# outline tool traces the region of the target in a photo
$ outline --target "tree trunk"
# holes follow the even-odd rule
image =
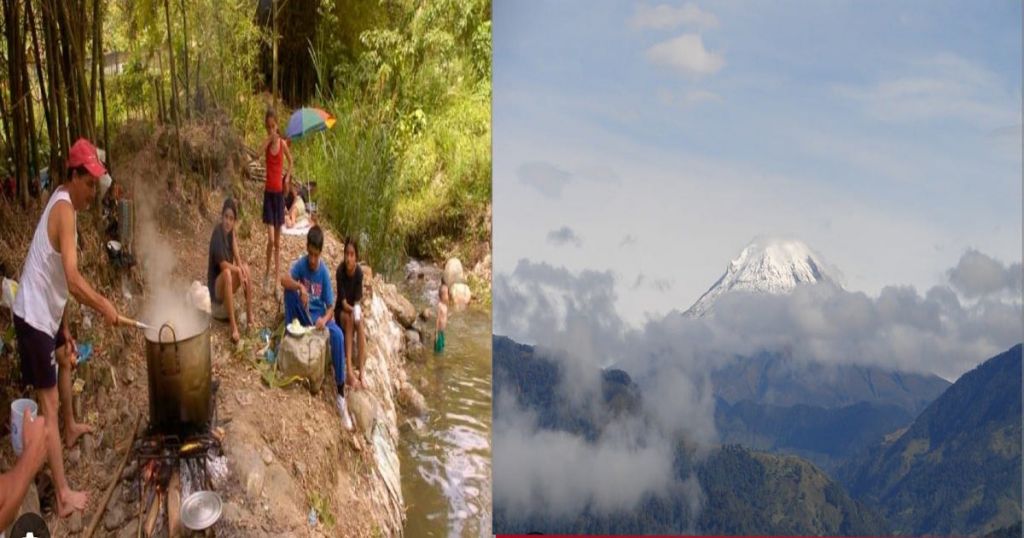
[[[183,31],[183,54],[182,63],[184,74],[184,113],[186,118],[191,118],[191,96],[189,46],[190,46],[185,5],[185,0],[180,0],[180,8]]]
[[[113,151],[109,141],[107,104],[105,86],[105,62],[102,62],[100,68],[100,91],[102,111],[103,134],[104,144],[107,154],[107,161],[106,166],[108,171],[112,171],[112,160]],[[98,47],[101,58],[103,55],[103,16],[101,10],[100,19],[97,23],[97,30],[96,35],[99,42]]]
[[[54,164],[55,158],[54,152],[59,148],[58,138],[54,134],[55,129],[51,112],[50,102],[44,77],[42,67],[42,57],[40,50],[37,33],[36,22],[31,0],[26,3],[26,11],[29,22],[36,67],[36,74],[40,91],[42,107],[47,128],[47,132],[50,142],[50,158],[51,170]]]
[[[169,59],[171,74],[171,88],[173,112],[173,116],[175,128],[178,163],[180,169],[183,169],[183,164],[181,147],[180,112],[175,80],[176,76],[173,52],[173,46],[170,17],[169,4],[169,0],[164,0],[165,8],[165,17],[167,32]]]
[[[276,106],[277,99],[278,77],[278,57],[279,53],[278,46],[278,13],[277,0],[272,0],[271,4],[272,26],[272,76],[271,91],[272,103]]]
[[[90,116],[91,124],[95,125],[95,104],[97,100],[97,91],[99,71],[102,67],[102,52],[99,45],[100,41],[100,0],[93,0],[93,12],[92,23],[93,27],[92,40],[92,55],[93,59],[91,71],[90,90],[90,103],[93,114]]]
[[[5,145],[11,141],[9,118],[9,112],[5,105],[3,94],[4,87],[0,86],[0,127],[2,127],[2,132],[0,132],[4,145],[0,145],[0,149],[1,150],[7,146]],[[3,151],[0,151],[0,163],[1,164],[5,163],[5,158],[6,156]],[[3,178],[4,167],[0,166],[0,180],[4,179]],[[6,28],[4,32],[6,34]]]
[[[19,55],[22,59],[21,65],[23,81],[25,92],[25,102],[27,117],[27,129],[29,137],[29,152],[27,161],[28,177],[31,182],[39,173],[38,160],[37,135],[35,126],[34,101],[31,91],[29,73],[27,65],[27,56],[25,39],[29,32],[28,19],[26,16],[23,31],[20,35],[19,50]]]
[[[72,138],[85,137],[94,141],[94,122],[91,118],[92,114],[92,104],[88,100],[84,68],[84,38],[85,32],[84,19],[77,21],[81,28],[76,28],[75,20],[71,16],[66,2],[58,1],[61,11],[65,36],[65,41],[70,42],[68,49],[68,68],[69,76],[66,81],[75,102],[76,122],[78,126],[78,133],[72,133]]]
[[[8,59],[7,63],[8,81],[10,86],[11,110],[13,133],[14,158],[15,174],[19,198],[23,206],[27,206],[28,201],[27,178],[27,150],[25,146],[26,128],[25,99],[28,98],[26,94],[23,74],[26,70],[24,64],[25,57],[23,43],[19,36],[20,28],[19,1],[4,1],[5,13]]]

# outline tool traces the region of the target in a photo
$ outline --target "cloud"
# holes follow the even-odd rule
[[[494,332],[535,346],[535,354],[557,363],[561,375],[553,397],[588,417],[602,417],[596,440],[569,432],[538,427],[536,415],[504,387],[496,385],[493,455],[495,510],[518,518],[575,517],[582,513],[613,515],[617,511],[631,511],[646,498],[664,496],[683,501],[692,513],[699,512],[704,496],[696,479],[675,474],[672,460],[681,442],[696,449],[698,459],[719,440],[714,418],[715,400],[709,374],[736,355],[751,356],[759,351],[786,351],[794,360],[794,368],[811,361],[826,364],[858,364],[907,371],[936,373],[951,380],[1021,340],[1022,305],[983,298],[973,304],[962,304],[953,288],[937,285],[922,295],[910,286],[888,286],[876,297],[822,285],[801,286],[786,296],[733,292],[720,297],[713,315],[696,320],[675,312],[633,330],[616,314],[615,280],[610,272],[584,270],[579,272],[521,259],[512,273],[498,273],[494,286]],[[636,414],[601,415],[601,369],[614,367],[626,371],[640,388],[641,408]],[[952,271],[974,291],[994,291],[991,257],[970,253]],[[636,285],[648,282],[641,274]]]
[[[576,233],[576,232],[567,226],[563,226],[559,229],[550,231],[547,235],[547,241],[553,245],[558,246],[572,245],[578,248],[582,246],[582,240]]]
[[[496,399],[494,431],[494,497],[497,508],[516,517],[555,517],[574,518],[588,509],[605,514],[617,511],[632,511],[646,495],[663,495],[673,480],[673,450],[668,443],[642,443],[625,427],[611,430],[594,444],[569,432],[539,429],[532,412],[517,405],[514,398],[506,394]]]
[[[493,429],[494,502],[496,511],[519,518],[574,517],[584,512],[607,515],[620,511],[632,512],[644,499],[669,495],[684,502],[691,515],[698,512],[704,497],[694,477],[678,477],[673,466],[681,437],[705,447],[717,441],[714,419],[714,402],[706,365],[682,358],[666,360],[651,354],[653,343],[637,346],[643,340],[628,329],[615,311],[615,280],[610,272],[586,271],[578,272],[521,259],[512,273],[495,276],[494,333],[513,335],[518,342],[536,342],[535,354],[556,363],[561,373],[553,401],[560,401],[601,426],[596,439],[587,440],[582,434],[538,428],[536,415],[502,387],[497,385]],[[642,410],[636,414],[610,415],[603,404],[600,369],[613,366],[625,369],[634,379],[642,380]]]
[[[607,167],[594,165],[582,167],[574,172],[568,171],[546,162],[540,161],[522,163],[517,170],[517,175],[522,183],[535,189],[543,195],[552,199],[559,199],[565,186],[574,180],[592,181],[596,183],[619,184],[621,180],[617,173],[612,169]]]
[[[697,34],[684,34],[655,45],[645,51],[646,58],[652,63],[662,65],[687,75],[698,76],[713,74],[720,70],[726,63],[722,54],[710,52],[705,49],[701,36]]]
[[[716,28],[719,24],[717,17],[712,13],[703,10],[694,3],[687,3],[677,7],[666,4],[660,4],[653,6],[645,4],[640,4],[629,21],[629,25],[635,29],[653,29],[660,30],[673,29],[683,25],[707,28]]]
[[[517,175],[522,183],[534,188],[543,195],[549,198],[556,199],[560,198],[563,188],[571,181],[571,174],[549,163],[536,161],[524,163],[517,169]]]
[[[1008,266],[997,260],[976,250],[971,249],[964,253],[955,267],[947,271],[947,275],[952,286],[968,298],[973,298],[1006,292],[1019,295],[1022,289],[1022,267],[1020,263],[1013,263]]]
[[[626,234],[622,239],[619,244],[620,247],[634,246],[638,243],[638,239],[635,235],[631,234]]]
[[[899,75],[865,87],[846,85],[835,87],[836,95],[862,104],[868,114],[883,121],[899,121],[910,122],[951,119],[974,125],[996,127],[1019,121],[1020,93],[1012,93],[997,75],[981,66],[953,54],[940,54],[925,60],[904,66]]]

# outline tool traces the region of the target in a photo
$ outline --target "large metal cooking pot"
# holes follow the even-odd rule
[[[209,324],[199,333],[179,341],[172,326],[166,323],[159,328],[156,341],[150,340],[150,333],[146,335],[146,349],[151,427],[159,431],[172,432],[202,431],[208,428],[213,412],[213,404],[211,400],[211,348]]]

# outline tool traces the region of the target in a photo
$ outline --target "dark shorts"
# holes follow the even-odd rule
[[[279,192],[276,193],[265,191],[263,202],[263,223],[279,227],[283,226],[285,214],[284,199],[283,193]]]
[[[57,361],[55,355],[55,350],[66,343],[62,331],[58,331],[56,337],[51,336],[33,327],[18,316],[14,316],[14,324],[22,376],[22,382],[24,386],[31,386],[37,389],[48,389],[57,385]]]

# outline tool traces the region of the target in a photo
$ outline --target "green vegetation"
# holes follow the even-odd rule
[[[75,0],[65,12],[55,0],[30,0],[19,10],[4,10],[2,21],[27,30],[0,41],[0,55],[11,61],[0,77],[0,163],[10,160],[22,186],[45,164],[63,162],[69,140],[86,135],[108,149],[116,162],[119,154],[134,152],[155,134],[162,137],[161,150],[201,186],[212,172],[189,158],[189,145],[204,125],[231,125],[250,149],[257,149],[265,136],[263,113],[270,106],[277,108],[282,131],[292,110],[305,106],[324,108],[338,119],[333,129],[294,142],[298,177],[317,182],[321,213],[341,234],[361,237],[367,260],[384,271],[396,268],[408,255],[440,261],[456,254],[470,267],[489,251],[491,46],[490,0],[400,0],[371,2],[352,0],[90,0]],[[215,127],[209,137],[220,138]]]
[[[335,81],[321,86],[314,104],[334,114],[338,120],[333,129],[297,142],[294,149],[299,177],[316,179],[326,215],[341,233],[361,238],[370,261],[391,271],[405,254],[439,260],[454,254],[468,261],[480,259],[489,244],[486,210],[491,197],[490,120],[490,6],[488,1],[409,1],[379,4],[375,10],[367,7],[346,18],[340,8],[324,10],[323,26],[342,26],[349,32],[358,32],[358,41],[319,41],[311,47],[319,81]]]
[[[980,535],[1018,524],[1021,520],[1021,345],[1017,345],[965,374],[919,415],[903,435],[890,444],[881,444],[839,469],[838,475],[852,494],[885,515],[896,533],[919,535]]]

